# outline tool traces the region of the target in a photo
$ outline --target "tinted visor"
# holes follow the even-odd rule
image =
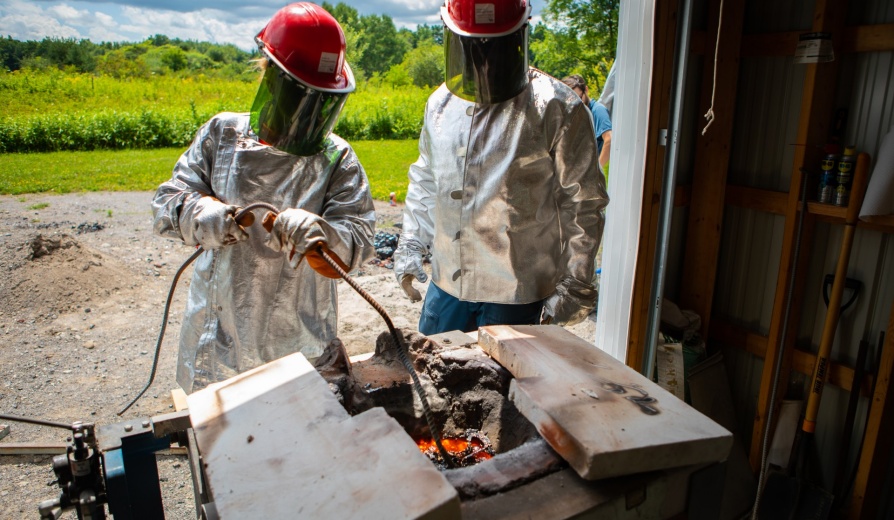
[[[313,155],[321,151],[327,138],[337,122],[340,113],[348,97],[348,93],[338,93],[322,92],[299,82],[271,63],[266,69],[251,110],[250,123],[252,128],[263,142],[288,153],[303,156]]]
[[[452,32],[445,25],[444,34],[444,43],[446,58],[446,85],[453,94],[470,101],[486,104],[497,103],[510,99],[520,93],[527,86],[528,76],[527,41],[527,23],[514,32],[507,35],[495,37],[480,37],[462,36]]]

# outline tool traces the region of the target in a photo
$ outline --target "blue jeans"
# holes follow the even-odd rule
[[[487,325],[510,325],[539,324],[543,301],[525,304],[505,304],[462,301],[440,289],[432,281],[429,285],[423,306],[419,324],[419,331],[426,336],[454,330],[466,332],[476,331],[479,327]]]

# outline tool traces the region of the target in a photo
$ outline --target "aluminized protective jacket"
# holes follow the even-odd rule
[[[598,164],[591,114],[572,90],[559,81],[535,69],[530,69],[528,87],[514,98],[497,104],[476,104],[456,97],[443,84],[428,100],[419,145],[419,158],[410,168],[402,235],[395,256],[395,271],[399,281],[411,258],[431,249],[432,279],[439,288],[464,301],[518,304],[532,303],[553,294],[561,283],[590,288],[593,298],[594,263],[604,226],[604,209],[608,202],[604,177]]]
[[[256,224],[249,229],[249,240],[205,252],[196,260],[180,338],[177,381],[188,393],[299,350],[310,359],[319,356],[327,343],[337,337],[337,281],[317,275],[304,260],[293,270],[289,265],[287,255],[265,245],[266,233],[259,223],[266,210],[256,210]],[[281,209],[300,208],[323,217],[335,233],[327,238],[329,247],[353,270],[375,254],[372,242],[375,213],[366,175],[349,144],[332,134],[321,153],[305,157],[288,154],[259,142],[249,126],[249,114],[219,113],[199,130],[194,141],[174,167],[172,178],[159,187],[152,203],[156,233],[181,239],[188,245],[198,244],[192,233],[195,204],[202,196],[211,195],[226,203],[242,207],[262,201]]]

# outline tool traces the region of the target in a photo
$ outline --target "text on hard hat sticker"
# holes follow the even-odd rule
[[[318,72],[325,73],[332,73],[336,72],[336,68],[338,63],[339,54],[335,53],[322,52],[318,68]]]
[[[495,8],[494,4],[475,4],[475,24],[491,24],[495,23]]]

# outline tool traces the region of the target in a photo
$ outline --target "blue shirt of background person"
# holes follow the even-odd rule
[[[585,79],[581,75],[573,74],[563,78],[562,82],[573,90],[589,108],[593,117],[594,129],[598,147],[598,161],[602,170],[605,171],[606,165],[609,163],[611,146],[612,126],[610,113],[604,104],[590,98],[587,84]]]
[[[590,99],[589,106],[591,112],[593,116],[594,125],[600,159],[602,158],[603,145],[606,141],[606,132],[609,132],[608,137],[610,139],[610,133],[612,129],[612,124],[609,112],[604,105],[595,100]],[[601,160],[600,161],[601,165],[604,166]]]

